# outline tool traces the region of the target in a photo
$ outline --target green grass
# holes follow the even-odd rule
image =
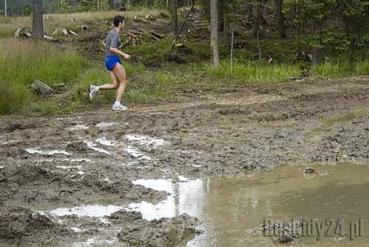
[[[339,78],[353,76],[368,75],[369,73],[369,59],[357,62],[352,63],[348,62],[348,60],[341,59],[340,61],[336,62],[326,62],[319,65],[313,68],[314,75],[315,74],[323,77],[334,78]]]
[[[232,79],[238,84],[268,84],[281,82],[286,81],[291,77],[296,77],[300,75],[301,71],[299,67],[294,65],[278,64],[254,63],[255,62],[241,63],[234,63],[232,67],[230,62],[224,62],[217,68],[211,65],[206,65],[205,69],[208,75],[213,77],[215,79],[219,78],[222,79]]]

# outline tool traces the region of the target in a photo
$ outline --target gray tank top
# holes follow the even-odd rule
[[[110,48],[119,48],[121,44],[119,33],[114,29],[112,29],[108,34],[105,40],[105,44],[106,48],[105,56],[116,55],[110,51]]]

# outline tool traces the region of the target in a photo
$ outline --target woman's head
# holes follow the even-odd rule
[[[124,17],[122,16],[115,16],[113,20],[113,23],[115,27],[122,29],[124,24]]]

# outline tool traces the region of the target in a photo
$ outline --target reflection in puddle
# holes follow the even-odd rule
[[[64,150],[42,150],[38,147],[36,148],[31,148],[25,149],[26,151],[27,152],[31,154],[37,154],[48,155],[63,154],[68,156],[72,155]]]
[[[142,179],[133,181],[133,184],[138,184],[159,191],[164,191],[170,194],[167,199],[157,204],[147,203],[149,202],[133,203],[129,204],[128,210],[134,210],[142,213],[144,219],[151,220],[166,217],[174,217],[186,213],[192,216],[198,217],[200,214],[205,192],[203,188],[203,181],[199,179],[193,180],[189,180],[182,177],[182,179],[187,181],[175,183],[170,179],[146,180]]]

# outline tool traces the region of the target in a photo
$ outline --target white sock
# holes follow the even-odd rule
[[[120,105],[122,103],[118,101],[116,101],[115,100],[114,105],[118,105],[116,104]]]

